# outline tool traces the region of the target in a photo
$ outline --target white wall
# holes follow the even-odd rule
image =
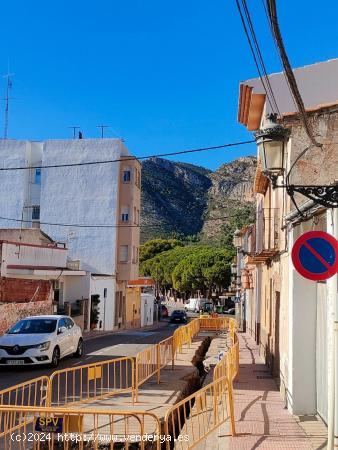
[[[102,329],[107,331],[109,330],[113,330],[114,326],[115,308],[115,301],[116,281],[114,277],[96,276],[91,276],[90,289],[90,295],[100,295],[99,312],[99,322],[97,326],[99,328],[101,320],[102,322]],[[104,298],[104,291],[105,287],[107,290],[107,296],[108,297]]]
[[[41,195],[41,222],[104,224],[116,225],[117,221],[118,201],[119,163],[51,169],[42,171]],[[116,270],[115,264],[116,256],[116,228],[79,228],[51,226],[42,225],[41,228],[54,239],[58,241],[68,242],[70,259],[81,259],[81,269],[94,273],[114,274]],[[43,154],[43,165],[55,164],[76,163],[88,161],[115,159],[120,157],[121,151],[121,144],[119,140],[113,139],[94,139],[84,140],[46,141]]]
[[[10,218],[21,219],[23,209],[28,193],[28,170],[20,171],[0,171],[0,184],[1,188],[0,205],[1,216]],[[30,165],[29,143],[25,141],[5,140],[0,140],[0,167],[20,167]],[[16,228],[20,227],[20,223],[0,219],[0,228]]]
[[[288,400],[288,408],[294,414],[316,414],[316,311],[317,293],[316,282],[311,281],[304,278],[294,269],[291,259],[291,255],[289,255],[289,347]],[[309,225],[305,223],[291,230],[289,234],[289,248],[292,249],[293,244],[298,237],[306,231]]]
[[[61,276],[60,281],[64,283],[63,300],[65,302],[74,302],[77,300],[86,299],[90,299],[90,274],[83,276]]]
[[[2,257],[1,272],[4,277],[6,274],[6,268],[8,265],[37,266],[46,266],[58,268],[65,268],[67,260],[67,249],[40,247],[6,243],[2,243]]]

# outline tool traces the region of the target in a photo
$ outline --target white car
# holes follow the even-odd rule
[[[0,365],[24,365],[49,364],[56,368],[60,359],[68,355],[73,354],[78,357],[81,357],[83,353],[83,340],[81,328],[75,324],[73,320],[68,316],[54,315],[48,316],[35,316],[27,317],[19,321],[8,330],[4,335],[0,337]]]

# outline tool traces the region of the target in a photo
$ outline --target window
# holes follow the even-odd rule
[[[123,182],[125,183],[129,183],[131,180],[131,171],[129,167],[125,167],[123,171]]]
[[[121,212],[121,218],[122,222],[128,222],[129,220],[129,206],[123,206]]]
[[[38,205],[33,205],[32,210],[32,220],[40,220],[40,206]]]
[[[104,290],[103,297],[106,298],[107,298],[107,288],[104,288]]]
[[[135,185],[140,188],[140,171],[136,168],[135,167],[134,172]]]
[[[34,183],[40,185],[41,183],[41,169],[36,169],[35,172],[35,178]]]
[[[135,206],[134,207],[134,211],[133,218],[134,224],[137,224],[137,210]]]
[[[62,327],[66,327],[66,320],[65,318],[61,318],[59,321],[58,328],[59,329]]]
[[[71,329],[74,325],[74,323],[72,319],[68,318],[65,319],[66,323],[66,327],[69,329]]]
[[[120,248],[120,254],[119,261],[122,262],[128,262],[128,245],[121,245]]]

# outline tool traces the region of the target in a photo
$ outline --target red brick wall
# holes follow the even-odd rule
[[[34,280],[26,279],[6,278],[0,277],[0,302],[13,302],[17,303],[34,301],[33,302],[47,301],[51,299],[51,294],[52,282],[48,280]]]
[[[46,301],[42,301],[27,303],[12,303],[14,302],[0,304],[0,336],[11,326],[16,322],[21,319],[28,316],[33,315],[37,315],[52,314],[52,302],[50,298]]]

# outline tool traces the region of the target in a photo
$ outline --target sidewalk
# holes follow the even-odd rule
[[[239,379],[234,385],[235,412],[236,430],[237,435],[233,437],[225,436],[229,433],[228,426],[223,426],[218,432],[218,445],[213,448],[233,450],[253,450],[257,449],[272,450],[288,450],[292,449],[303,450],[325,450],[327,429],[321,420],[314,416],[297,417],[290,414],[285,408],[275,381],[270,375],[269,370],[264,364],[258,352],[258,348],[254,340],[246,334],[239,334],[240,344],[240,366]],[[207,441],[211,441],[211,437]]]
[[[162,328],[167,327],[168,323],[167,321],[161,320],[152,325],[142,327],[125,329],[121,329],[114,331],[106,331],[98,330],[84,331],[83,336],[84,340],[88,340],[108,335],[115,335],[123,333],[124,334],[132,334],[136,332],[144,332],[161,329]]]

